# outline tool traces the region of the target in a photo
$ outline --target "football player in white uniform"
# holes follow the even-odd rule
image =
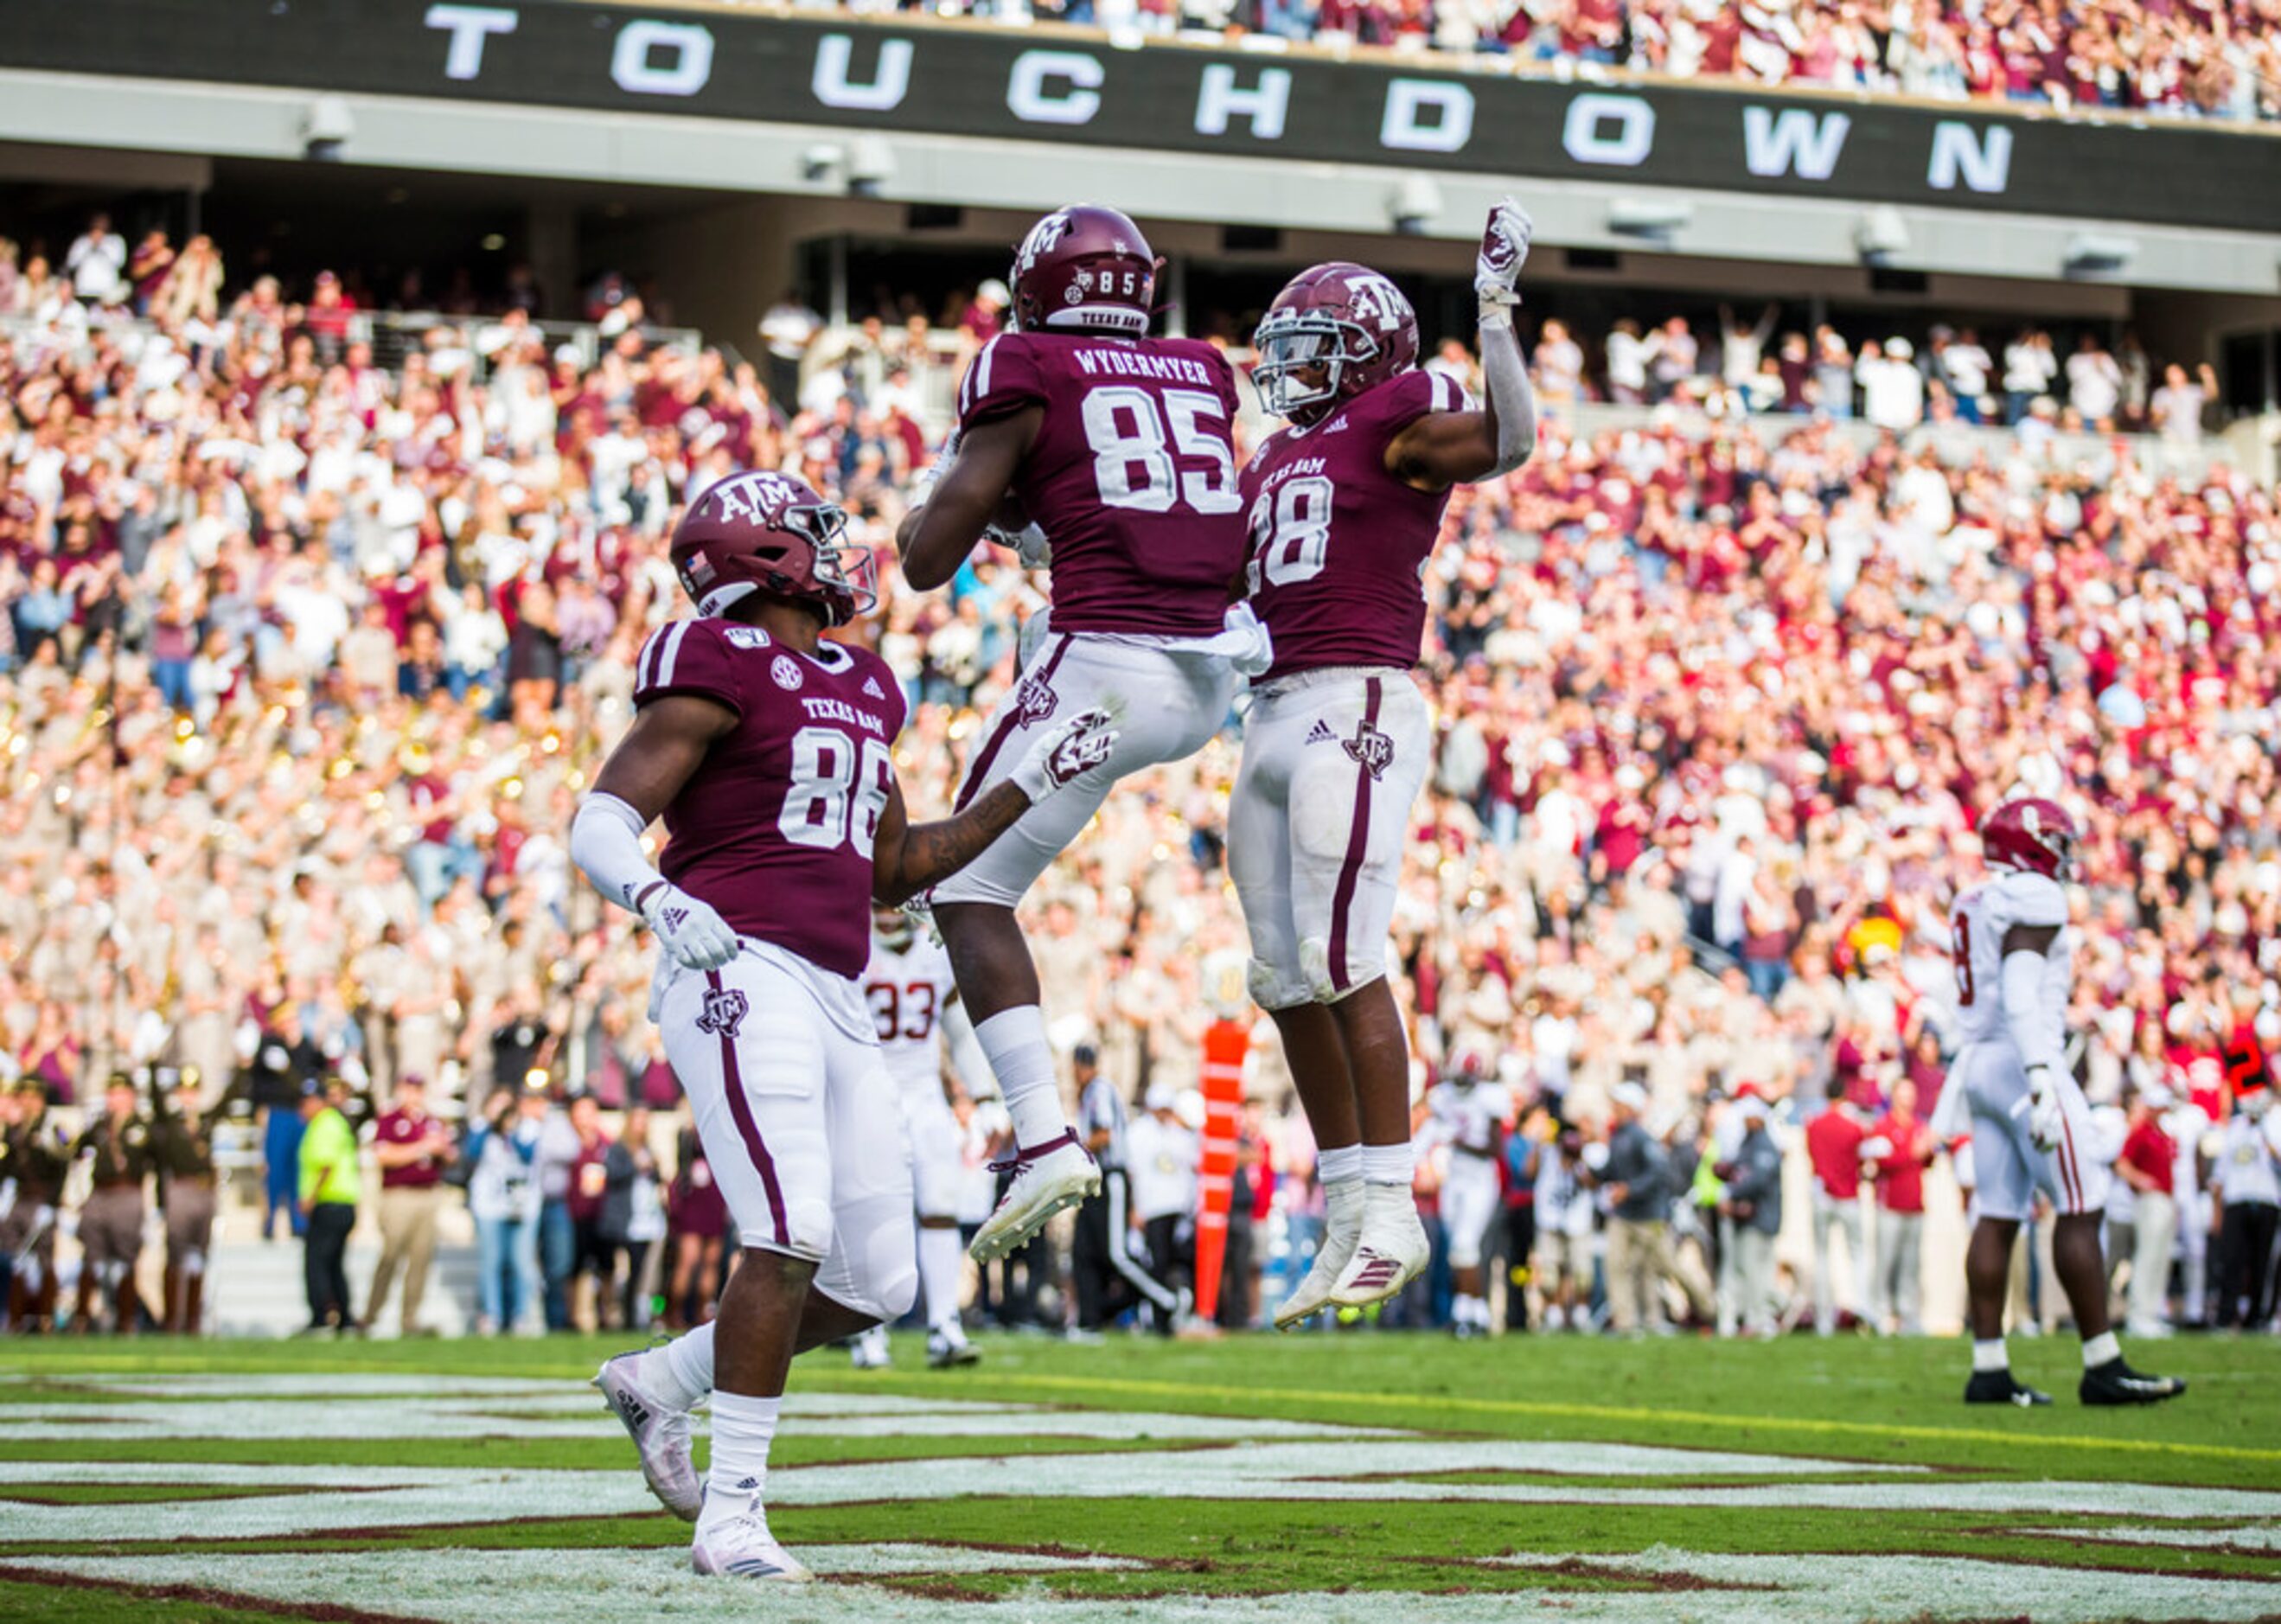
[[[2068,813],[2051,800],[2021,797],[1991,811],[1980,830],[1983,855],[1996,875],[1960,896],[1951,912],[1961,1045],[1948,1083],[1970,1114],[1978,1212],[1967,1257],[1974,1369],[1964,1396],[1970,1404],[2048,1404],[2052,1399],[2012,1377],[2003,1335],[2005,1296],[2014,1239],[2040,1184],[2055,1208],[2052,1257],[2084,1344],[2080,1401],[2093,1405],[2153,1404],[2183,1393],[2184,1382],[2136,1372],[2125,1363],[2109,1323],[2099,1233],[2110,1174],[2091,1154],[2093,1131],[2089,1105],[2065,1062],[2063,1021],[2070,996],[2075,942],[2065,888],[2077,834]]]
[[[870,957],[861,984],[876,1026],[886,1069],[899,1089],[909,1154],[917,1225],[917,1264],[929,1333],[928,1362],[934,1368],[971,1365],[980,1357],[965,1335],[959,1315],[963,1259],[957,1218],[959,1189],[963,1172],[961,1132],[946,1094],[942,1043],[957,994],[948,955],[903,909],[875,909]],[[853,1358],[857,1368],[883,1368],[891,1362],[885,1326],[875,1326],[856,1338]]]
[[[1482,1280],[1482,1257],[1488,1230],[1498,1213],[1501,1191],[1498,1168],[1503,1136],[1512,1125],[1514,1109],[1511,1090],[1493,1078],[1481,1057],[1469,1052],[1458,1056],[1448,1076],[1428,1092],[1426,1103],[1430,1116],[1424,1130],[1429,1144],[1446,1144],[1450,1154],[1441,1188],[1441,1217],[1453,1280],[1452,1330],[1460,1339],[1488,1334],[1491,1325]]]

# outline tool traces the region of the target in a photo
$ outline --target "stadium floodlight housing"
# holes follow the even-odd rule
[[[1423,236],[1443,212],[1443,199],[1439,188],[1429,177],[1411,175],[1402,180],[1388,196],[1387,206],[1389,223],[1396,233],[1406,236]]]
[[[311,161],[339,162],[344,145],[355,134],[355,120],[349,104],[344,97],[328,94],[314,98],[305,109],[301,123],[304,157]]]
[[[1884,266],[1908,250],[1911,241],[1907,225],[1898,209],[1888,204],[1869,209],[1858,221],[1853,236],[1857,251],[1864,264],[1874,267]]]
[[[1666,237],[1692,222],[1693,204],[1674,199],[1620,197],[1609,202],[1605,222],[1610,232],[1626,236],[1653,238]]]
[[[2094,233],[2078,233],[2069,236],[2064,249],[2063,271],[2070,277],[2118,274],[2124,269],[2135,256],[2138,243],[2132,238]]]
[[[878,197],[896,174],[896,162],[892,147],[880,136],[867,135],[857,138],[848,150],[846,164],[847,189],[852,196]]]

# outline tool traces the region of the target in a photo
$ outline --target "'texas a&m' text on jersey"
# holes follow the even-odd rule
[[[676,621],[651,636],[638,659],[634,700],[638,707],[672,694],[693,694],[725,706],[738,718],[663,812],[669,837],[660,864],[665,878],[708,904],[739,934],[775,944],[836,975],[860,976],[869,955],[874,839],[894,778],[891,748],[906,718],[906,700],[889,667],[875,653],[826,640],[813,657],[790,650],[759,628],[722,619]]]

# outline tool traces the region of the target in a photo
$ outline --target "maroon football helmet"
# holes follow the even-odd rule
[[[1342,402],[1414,367],[1419,350],[1419,329],[1411,305],[1397,287],[1383,275],[1348,261],[1315,265],[1293,279],[1274,299],[1254,334],[1258,358],[1252,377],[1268,412],[1303,424],[1314,422]],[[1311,386],[1298,373],[1319,366],[1324,368],[1321,383]]]
[[[2007,800],[1993,809],[1983,821],[1980,831],[1984,858],[1991,865],[2039,875],[2056,880],[2065,880],[2071,870],[2079,833],[2071,817],[2062,807],[2048,799],[2029,797]]]
[[[754,592],[816,604],[831,626],[843,625],[876,605],[873,559],[868,550],[857,550],[851,560],[840,543],[847,525],[843,511],[794,477],[767,470],[731,476],[709,486],[690,503],[673,535],[669,556],[700,617],[716,617]]]
[[[1159,260],[1133,221],[1121,212],[1101,205],[1070,205],[1041,218],[1017,249],[1010,276],[1016,326],[1021,331],[1078,330],[1140,338],[1149,329]]]

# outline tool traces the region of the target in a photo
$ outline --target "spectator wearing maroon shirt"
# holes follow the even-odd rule
[[[2132,1188],[2134,1242],[2126,1329],[2137,1336],[2167,1335],[2168,1279],[2177,1216],[2172,1191],[2177,1149],[2161,1125],[2161,1115],[2175,1102],[2169,1091],[2156,1087],[2141,1090],[2130,1102],[2128,1130],[2115,1172]]]
[[[1894,1085],[1891,1110],[1873,1125],[1864,1148],[1875,1160],[1878,1209],[1876,1257],[1873,1296],[1875,1314],[1881,1324],[1890,1320],[1896,1334],[1914,1335],[1921,1331],[1920,1312],[1921,1245],[1924,1210],[1923,1174],[1937,1147],[1917,1111],[1915,1085],[1904,1078]]]
[[[383,1249],[375,1271],[363,1322],[367,1328],[377,1321],[400,1268],[403,1276],[398,1322],[404,1337],[425,1334],[418,1321],[435,1248],[437,1216],[443,1199],[443,1176],[454,1148],[449,1129],[428,1110],[426,1079],[409,1072],[398,1080],[391,1104],[374,1123],[375,1157],[381,1173],[380,1223]]]
[[[1836,1327],[1837,1319],[1832,1253],[1842,1249],[1858,1318],[1865,1259],[1862,1247],[1864,1228],[1860,1201],[1863,1144],[1868,1134],[1858,1112],[1846,1102],[1846,1083],[1834,1076],[1826,1086],[1826,1108],[1806,1125],[1805,1141],[1814,1181],[1812,1208],[1815,1256],[1815,1323],[1818,1335],[1830,1336]]]
[[[596,1328],[602,1312],[598,1288],[609,1280],[614,1255],[612,1244],[604,1238],[601,1223],[607,1194],[609,1142],[601,1130],[598,1102],[590,1094],[580,1094],[570,1100],[568,1115],[578,1145],[570,1164],[567,1204],[575,1242],[571,1274],[571,1319],[582,1329]]]

